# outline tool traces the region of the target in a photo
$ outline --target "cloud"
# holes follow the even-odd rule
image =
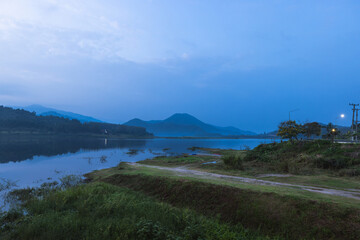
[[[260,1],[200,1],[130,0],[126,1],[110,0],[14,0],[0,1],[0,100],[20,105],[36,103],[58,107],[64,106],[73,111],[80,109],[102,119],[127,120],[131,117],[160,118],[156,115],[165,117],[176,111],[197,112],[201,115],[212,114],[218,116],[219,125],[232,118],[235,124],[242,123],[242,112],[251,112],[261,106],[271,115],[279,116],[301,102],[311,102],[315,96],[321,96],[320,101],[329,101],[335,99],[329,106],[356,95],[359,88],[355,79],[359,79],[360,29],[359,3],[326,1]],[[265,116],[258,116],[246,124],[261,124],[255,121]],[[276,105],[287,106],[281,108],[271,109]],[[340,84],[338,79],[345,82]]]
[[[18,59],[23,58],[27,53],[31,52],[30,56],[34,59],[44,57],[48,55],[63,56],[86,57],[103,60],[103,59],[126,58],[133,60],[131,54],[126,49],[132,46],[127,43],[136,42],[138,31],[134,28],[129,28],[125,22],[121,24],[117,21],[107,16],[107,9],[103,7],[97,7],[94,1],[49,1],[41,0],[31,4],[27,1],[21,0],[15,0],[13,1],[2,1],[0,4],[0,35],[1,51],[12,53],[7,55],[18,54]]]
[[[310,0],[294,3],[283,1],[281,5],[275,5],[270,1],[232,1],[220,2],[182,1],[176,2],[135,0],[131,1],[69,0],[12,0],[0,2],[0,51],[20,61],[25,58],[34,60],[50,56],[67,56],[91,58],[102,61],[126,60],[139,63],[160,62],[191,57],[239,57],[243,69],[255,69],[259,67],[284,65],[308,58],[307,53],[317,54],[334,48],[332,42],[339,35],[350,37],[359,35],[359,31],[354,31],[359,18],[357,5],[350,9],[348,5],[334,2],[313,4]],[[307,18],[301,18],[305,14]]]
[[[189,58],[189,54],[187,53],[183,53],[181,56],[182,59],[188,59]]]

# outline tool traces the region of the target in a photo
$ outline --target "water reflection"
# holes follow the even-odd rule
[[[149,139],[145,140],[139,139],[124,139],[120,140],[112,139],[53,137],[34,137],[30,138],[18,137],[0,137],[0,178],[16,183],[18,188],[40,186],[43,182],[57,181],[63,177],[69,175],[81,175],[96,170],[112,167],[124,161],[133,162],[160,155],[175,155],[181,153],[194,153],[188,148],[195,147],[237,149],[252,148],[267,141],[260,139]]]
[[[147,140],[113,140],[93,138],[77,137],[52,136],[42,137],[26,137],[9,136],[5,137],[0,137],[0,163],[17,162],[31,159],[35,156],[52,156],[70,153],[75,153],[81,150],[95,150],[111,148],[127,148],[131,146],[135,148],[141,148],[145,146]]]
[[[49,157],[53,156],[79,152],[82,151],[92,151],[104,149],[127,149],[129,156],[137,155],[140,151],[144,152],[145,150],[156,155],[166,152],[169,155],[185,152],[189,152],[188,148],[193,147],[223,148],[242,149],[247,147],[252,148],[267,140],[261,139],[119,139],[108,139],[77,137],[53,136],[26,137],[14,136],[0,136],[0,163],[19,162],[32,159],[36,156],[45,156]],[[106,158],[102,158],[101,161],[106,163]]]

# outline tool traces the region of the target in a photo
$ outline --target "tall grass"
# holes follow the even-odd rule
[[[223,160],[224,164],[230,167],[235,169],[242,170],[244,169],[243,162],[243,158],[245,157],[241,154],[237,153],[231,153],[229,154],[223,155],[221,159]]]
[[[2,218],[0,239],[118,239],[219,239],[270,239],[261,236],[257,233],[248,231],[240,226],[231,226],[221,223],[217,220],[206,218],[190,210],[176,208],[131,190],[103,183],[92,183],[71,188],[64,191],[52,192],[42,200],[32,199],[26,203],[27,216],[17,212],[12,212]]]
[[[101,180],[115,185],[127,187],[154,197],[164,202],[168,202],[174,206],[192,209],[209,217],[219,217],[222,221],[237,224],[241,223],[244,226],[251,229],[261,229],[262,233],[285,237],[289,239],[359,239],[360,229],[360,211],[356,208],[349,208],[334,204],[312,200],[305,199],[301,197],[291,196],[284,196],[273,193],[266,193],[213,184],[191,180],[175,179],[163,177],[144,175],[136,175],[116,174]]]
[[[344,176],[355,176],[360,175],[360,145],[338,144],[323,140],[316,140],[312,141],[301,141],[293,143],[289,142],[266,144],[262,144],[252,150],[246,152],[246,156],[240,160],[247,166],[260,166],[271,171],[299,174],[307,174],[312,173],[316,169],[329,171]],[[234,159],[230,160],[225,158],[223,161],[228,160],[230,166],[234,166],[234,162],[240,162]]]

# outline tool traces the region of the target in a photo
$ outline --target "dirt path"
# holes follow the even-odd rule
[[[179,176],[190,176],[209,179],[227,179],[240,182],[260,185],[279,186],[299,189],[307,191],[325,194],[350,198],[360,200],[360,194],[359,190],[354,189],[342,190],[333,189],[317,187],[301,185],[292,184],[276,182],[257,179],[253,178],[249,178],[236,176],[225,175],[201,171],[188,169],[189,168],[183,166],[174,168],[149,165],[147,165],[136,163],[128,163],[129,165],[143,167],[155,168],[157,169],[171,171],[175,173]]]

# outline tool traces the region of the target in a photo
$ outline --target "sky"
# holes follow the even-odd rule
[[[109,122],[122,123],[136,117],[146,120],[164,119],[175,113],[189,113],[206,122],[221,126],[232,126],[261,133],[275,130],[280,122],[289,119],[289,111],[297,110],[291,113],[291,118],[301,122],[312,121],[350,125],[351,118],[350,102],[360,103],[360,1],[305,0],[137,0],[0,0],[0,105],[13,106],[24,106],[36,104],[91,116]],[[344,119],[338,118],[342,113],[346,114]]]

